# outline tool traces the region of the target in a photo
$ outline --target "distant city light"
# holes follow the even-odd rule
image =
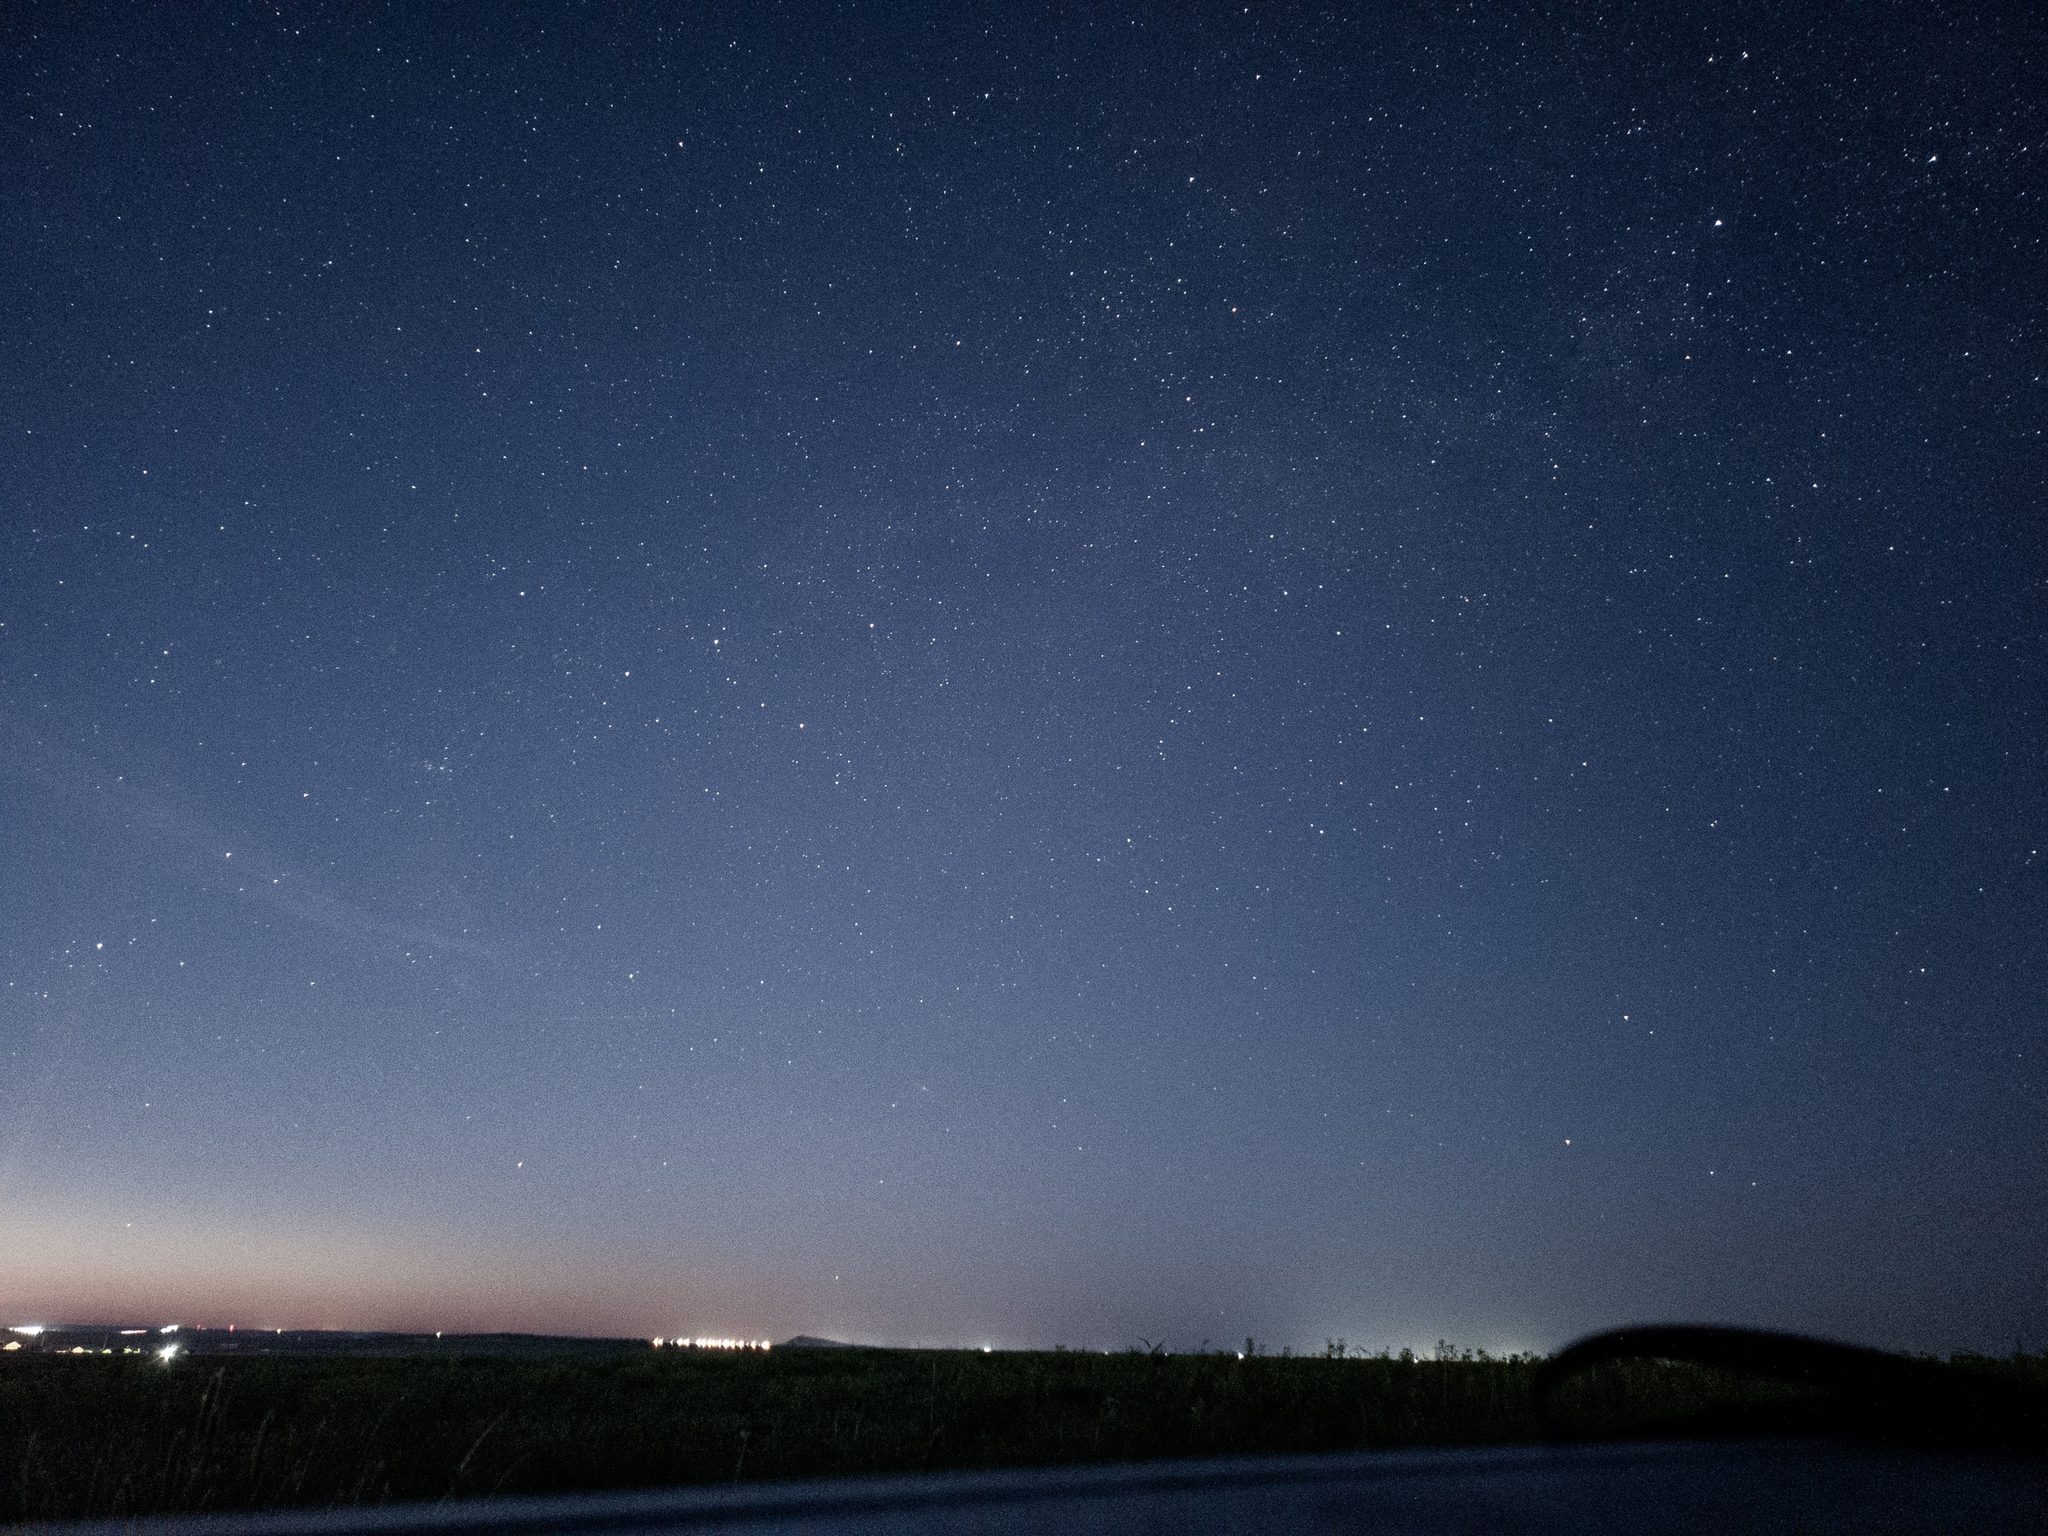
[[[10,1327],[9,1331],[31,1337],[37,1336],[45,1331],[44,1325],[19,1325]]]
[[[129,1336],[146,1334],[149,1330],[145,1328],[133,1328],[120,1330],[120,1336]]]
[[[667,1346],[707,1349],[755,1350],[767,1351],[772,1347],[770,1340],[752,1340],[733,1338],[707,1337],[676,1337],[666,1339],[657,1336],[651,1343],[657,1348]]]
[[[177,1331],[181,1325],[174,1324],[164,1326],[158,1330],[160,1334],[168,1335]]]
[[[167,1364],[179,1353],[179,1345],[171,1344],[162,1347],[157,1351],[160,1362]]]

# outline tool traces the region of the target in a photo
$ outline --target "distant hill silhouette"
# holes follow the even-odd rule
[[[776,1347],[783,1349],[869,1349],[875,1346],[848,1343],[807,1335],[799,1335]]]

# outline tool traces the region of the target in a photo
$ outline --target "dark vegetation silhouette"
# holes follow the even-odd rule
[[[738,1355],[672,1349],[593,1359],[187,1358],[164,1365],[142,1357],[23,1355],[0,1358],[0,1521],[323,1506],[975,1468],[1046,1466],[1171,1458],[1529,1442],[1573,1432],[1625,1437],[1682,1424],[1792,1423],[1816,1391],[1811,1380],[1771,1381],[1744,1362],[1648,1358],[1622,1350],[1549,1362],[1440,1347],[1435,1358],[1357,1355],[1333,1340],[1321,1356],[1171,1354],[1148,1346],[1121,1354],[797,1349]],[[1932,1366],[1979,1383],[2005,1383],[2035,1402],[2048,1377],[2042,1356]]]

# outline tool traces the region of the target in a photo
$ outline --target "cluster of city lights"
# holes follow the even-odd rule
[[[3,1331],[29,1338],[36,1338],[48,1331],[45,1325],[8,1325]],[[69,1350],[59,1349],[54,1353],[78,1356],[95,1354],[110,1355],[117,1351],[104,1345],[96,1350],[85,1345],[74,1345]],[[156,1350],[156,1357],[166,1364],[180,1352],[179,1346],[174,1342]],[[21,1338],[14,1338],[0,1346],[0,1351],[12,1352],[22,1350]],[[122,1337],[145,1334],[150,1330],[137,1328],[119,1330]],[[123,1346],[119,1352],[123,1354],[143,1354],[142,1348]],[[176,1332],[179,1325],[171,1325],[156,1331],[163,1334]]]
[[[3,1331],[29,1338],[36,1338],[48,1331],[45,1324],[7,1325]],[[68,1350],[59,1349],[54,1353],[74,1355],[110,1355],[116,1352],[113,1348],[102,1346],[96,1350],[83,1345],[75,1345]],[[173,1341],[157,1349],[154,1354],[160,1362],[167,1364],[181,1352],[180,1345]],[[148,1334],[151,1330],[144,1328],[128,1328],[119,1330],[119,1335],[124,1338]],[[177,1333],[182,1325],[170,1324],[154,1330],[162,1336]],[[22,1346],[19,1338],[8,1341],[0,1350],[19,1351]],[[140,1346],[124,1346],[118,1351],[122,1354],[140,1354],[144,1352]]]
[[[673,1338],[654,1337],[651,1341],[654,1347],[684,1347],[706,1349],[749,1350],[769,1350],[772,1346],[770,1340],[753,1340],[715,1337]]]

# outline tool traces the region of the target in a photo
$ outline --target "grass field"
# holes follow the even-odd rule
[[[141,1357],[18,1356],[0,1361],[0,1521],[436,1499],[969,1468],[1409,1446],[1501,1443],[1537,1439],[1529,1359],[1278,1358],[1193,1355],[795,1350],[756,1354],[654,1350],[607,1360],[189,1358],[166,1366]],[[1634,1422],[1770,1392],[1700,1369],[1642,1362],[1599,1369],[1576,1390],[1577,1411],[1591,1428],[1624,1432]],[[2039,1360],[2000,1366],[2043,1375]]]

